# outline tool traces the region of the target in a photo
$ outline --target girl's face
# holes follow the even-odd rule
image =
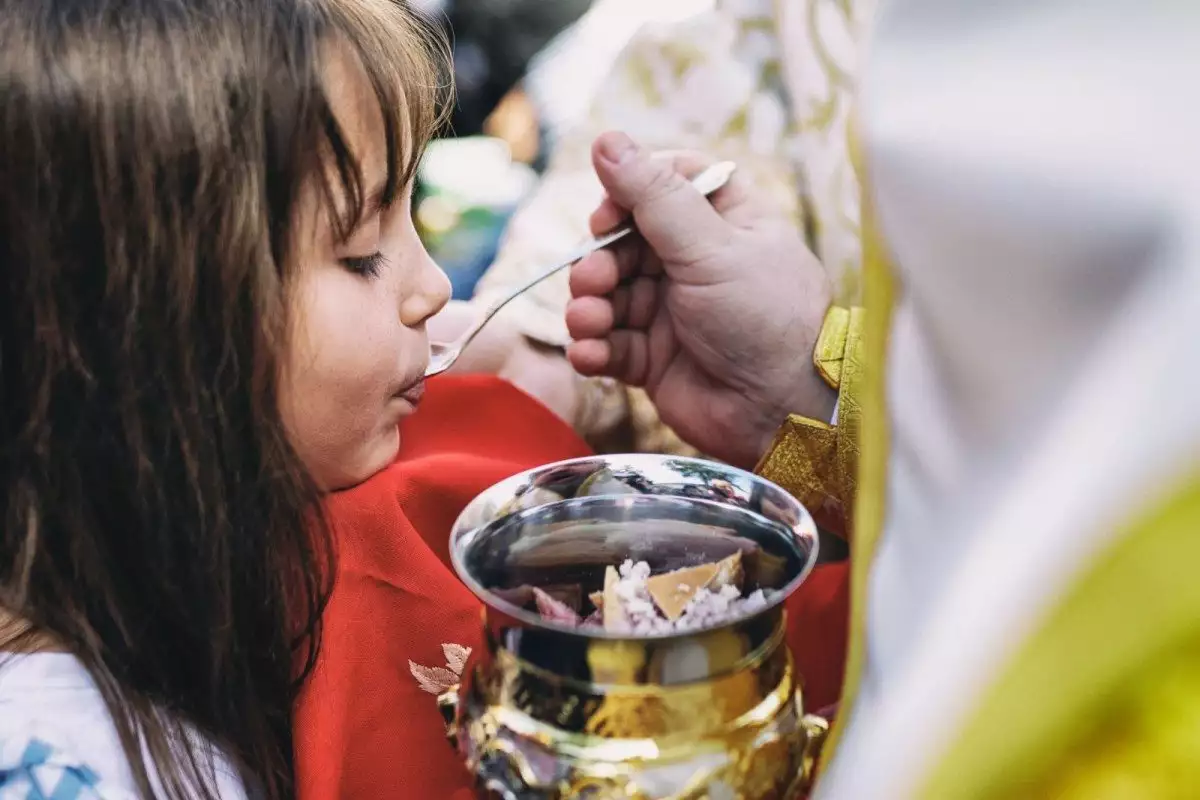
[[[413,226],[410,205],[411,187],[389,208],[370,199],[378,197],[388,175],[383,121],[365,72],[356,59],[343,54],[332,57],[325,73],[333,109],[351,151],[359,158],[367,209],[362,220],[346,241],[340,241],[334,223],[315,190],[306,194],[297,219],[297,279],[291,308],[292,330],[281,383],[281,409],[292,443],[320,485],[330,491],[357,484],[389,465],[396,456],[401,441],[397,423],[414,412],[420,400],[430,352],[425,323],[447,303],[450,293],[449,281],[427,254]]]

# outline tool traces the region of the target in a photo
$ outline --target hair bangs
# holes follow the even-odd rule
[[[386,152],[387,175],[381,198],[369,198],[360,166],[361,161],[352,151],[327,101],[324,105],[323,132],[346,201],[343,212],[334,216],[339,236],[347,238],[367,213],[370,202],[377,199],[384,206],[392,204],[413,179],[427,144],[448,121],[453,95],[453,71],[449,45],[443,32],[419,12],[399,0],[326,0],[329,17],[341,40],[359,60],[369,81],[382,117]],[[331,187],[326,180],[326,200],[332,200]]]

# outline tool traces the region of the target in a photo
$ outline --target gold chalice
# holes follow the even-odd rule
[[[551,799],[786,798],[805,790],[826,725],[803,712],[802,691],[785,638],[783,601],[803,581],[817,559],[817,528],[806,510],[782,489],[750,473],[702,460],[648,455],[588,457],[541,467],[498,484],[475,499],[460,516],[452,533],[452,559],[461,578],[484,603],[485,648],[472,656],[461,685],[440,697],[451,738],[487,797]],[[523,597],[535,587],[577,605],[604,588],[606,570],[627,560],[647,562],[656,574],[720,561],[739,554],[745,591],[764,589],[767,601],[754,611],[707,628],[646,636],[554,622],[530,610]]]

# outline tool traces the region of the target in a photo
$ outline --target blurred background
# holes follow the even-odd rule
[[[416,224],[430,252],[451,278],[455,298],[469,298],[478,279],[493,259],[507,220],[533,187],[561,131],[567,130],[583,116],[597,87],[634,33],[644,25],[677,21],[711,8],[714,0],[412,0],[449,31],[453,45],[458,96],[449,132],[431,145],[419,172],[415,200]]]

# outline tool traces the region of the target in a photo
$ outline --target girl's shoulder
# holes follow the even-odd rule
[[[57,653],[0,655],[0,800],[134,800],[137,796],[133,773],[104,700],[89,673],[73,655]],[[245,793],[231,771],[218,766],[219,796],[224,800],[244,800]]]

